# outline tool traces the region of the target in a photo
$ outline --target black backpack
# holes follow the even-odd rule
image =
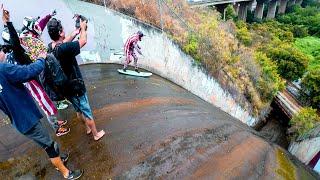
[[[68,83],[68,80],[64,72],[61,67],[60,62],[56,59],[55,54],[57,46],[53,49],[50,47],[52,47],[50,42],[46,61],[45,62],[45,69],[42,75],[41,76],[41,80],[43,85],[46,92],[53,101],[59,101],[65,99],[64,90],[64,89]]]

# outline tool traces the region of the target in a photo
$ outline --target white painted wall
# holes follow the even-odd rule
[[[297,157],[297,158],[303,162],[303,163],[308,164],[312,159],[320,150],[320,137],[316,137],[318,138],[313,138],[304,140],[300,142],[292,142],[289,147],[288,151]]]

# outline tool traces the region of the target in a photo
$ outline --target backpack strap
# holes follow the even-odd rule
[[[48,45],[48,53],[51,53],[53,51],[52,47],[52,43],[51,41]]]
[[[59,46],[63,43],[57,43],[55,47],[53,49],[52,47],[52,43],[51,41],[48,45],[48,53],[53,53],[55,50],[56,52],[56,50],[58,47]]]

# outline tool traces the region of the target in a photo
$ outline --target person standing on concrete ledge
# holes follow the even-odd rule
[[[67,169],[63,163],[68,159],[69,155],[65,154],[60,156],[58,144],[52,140],[47,131],[42,125],[40,121],[42,117],[40,112],[29,93],[23,84],[24,83],[29,81],[40,74],[44,70],[46,53],[40,55],[37,61],[31,64],[23,66],[6,63],[5,64],[6,56],[2,45],[0,48],[0,109],[9,117],[12,124],[18,131],[35,142],[45,150],[54,166],[59,170],[66,179],[78,179],[83,174],[83,170],[70,171],[72,170]]]
[[[87,42],[87,22],[80,19],[80,28],[75,30],[72,34],[66,37],[65,33],[60,20],[53,18],[48,22],[47,27],[49,35],[52,40],[52,42],[48,45],[57,59],[60,63],[61,67],[67,78],[68,82],[65,86],[64,96],[71,102],[75,109],[77,113],[77,117],[81,119],[85,122],[87,135],[93,133],[94,140],[98,140],[104,136],[105,132],[102,130],[98,132],[96,126],[88,99],[84,82],[76,58],[77,55],[80,54],[80,50]],[[72,41],[78,34],[80,32],[80,37],[78,41]]]
[[[138,32],[129,37],[126,42],[124,46],[125,56],[126,54],[126,61],[125,59],[123,71],[126,71],[127,67],[131,62],[133,59],[134,61],[135,71],[139,73],[139,71],[137,65],[138,58],[135,52],[136,51],[141,55],[142,55],[140,46],[138,45],[138,41],[142,41],[141,40],[144,35],[141,31],[138,31]]]

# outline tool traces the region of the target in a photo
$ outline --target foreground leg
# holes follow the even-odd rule
[[[46,130],[39,121],[38,123],[31,128],[28,132],[24,133],[24,135],[31,139],[44,149],[49,157],[51,162],[61,173],[64,177],[64,178],[71,179],[76,179],[80,177],[82,175],[83,171],[78,170],[74,171],[70,171],[63,163],[60,156],[59,147],[57,143],[53,141]],[[71,175],[72,177],[69,176]]]

